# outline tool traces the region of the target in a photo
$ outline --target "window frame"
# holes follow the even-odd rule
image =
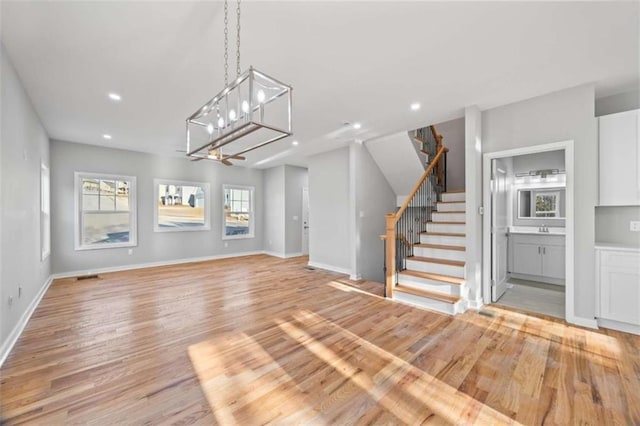
[[[74,205],[75,209],[74,222],[74,249],[78,251],[115,248],[132,247],[137,247],[137,205],[136,176],[131,176],[89,172],[74,172]],[[101,243],[88,245],[83,243],[82,224],[82,179],[90,179],[122,181],[129,181],[129,220],[130,226],[128,242]]]
[[[154,204],[154,232],[186,232],[209,231],[211,228],[211,211],[210,184],[207,182],[202,182],[186,181],[158,178],[154,178],[154,196],[153,200]],[[160,227],[159,222],[159,207],[158,202],[160,194],[159,193],[159,185],[193,186],[202,187],[204,191],[204,225],[196,227]]]
[[[40,239],[41,261],[45,261],[50,256],[51,252],[51,194],[50,190],[51,186],[50,176],[50,168],[43,162],[41,162],[40,175]]]
[[[255,187],[242,185],[224,184],[222,188],[222,240],[248,239],[255,238]],[[225,206],[226,200],[225,193],[227,189],[245,190],[249,190],[249,211],[247,212],[249,215],[249,234],[226,235],[226,213]]]

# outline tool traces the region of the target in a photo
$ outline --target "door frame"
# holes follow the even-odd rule
[[[576,323],[577,319],[574,312],[574,196],[574,140],[556,142],[530,146],[483,154],[482,189],[483,205],[486,206],[482,221],[483,232],[482,237],[482,296],[484,304],[491,304],[491,228],[491,159],[504,158],[528,154],[559,150],[564,150],[565,154],[566,185],[565,192],[566,196],[565,243],[566,266],[565,271],[565,318],[567,322]]]
[[[306,206],[307,212],[307,216],[309,215],[309,190],[308,186],[302,188],[301,195],[301,203],[302,203],[300,219],[301,225],[301,251],[302,255],[309,255],[309,228],[308,223],[305,223],[305,208]],[[307,202],[305,206],[305,191],[307,196]],[[305,238],[305,226],[307,226],[307,234]],[[308,217],[307,217],[306,222],[310,221]],[[306,238],[306,250],[305,247],[305,240]]]

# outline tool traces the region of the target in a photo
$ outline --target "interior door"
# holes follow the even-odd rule
[[[309,197],[308,188],[303,188],[302,199],[302,227],[303,225],[302,234],[302,250],[303,254],[309,254]]]
[[[495,158],[492,163],[491,198],[491,241],[492,249],[491,253],[492,267],[491,273],[492,295],[492,302],[495,302],[503,295],[507,288],[507,266],[508,232],[508,205],[507,168],[504,160]]]

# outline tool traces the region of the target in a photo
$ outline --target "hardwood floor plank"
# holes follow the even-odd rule
[[[305,269],[307,258],[282,259],[262,255],[104,274],[92,280],[60,279],[52,284],[0,372],[0,419],[3,424],[336,424],[607,424],[640,424],[640,337],[608,330],[596,331],[570,326],[560,320],[533,317],[491,305],[492,318],[470,311],[455,317],[422,310],[381,298],[384,285],[366,281],[352,281],[329,271]]]

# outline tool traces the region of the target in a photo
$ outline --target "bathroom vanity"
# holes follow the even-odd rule
[[[512,227],[509,232],[509,253],[508,266],[512,277],[560,285],[564,285],[565,275],[565,241],[564,228],[522,227]]]

